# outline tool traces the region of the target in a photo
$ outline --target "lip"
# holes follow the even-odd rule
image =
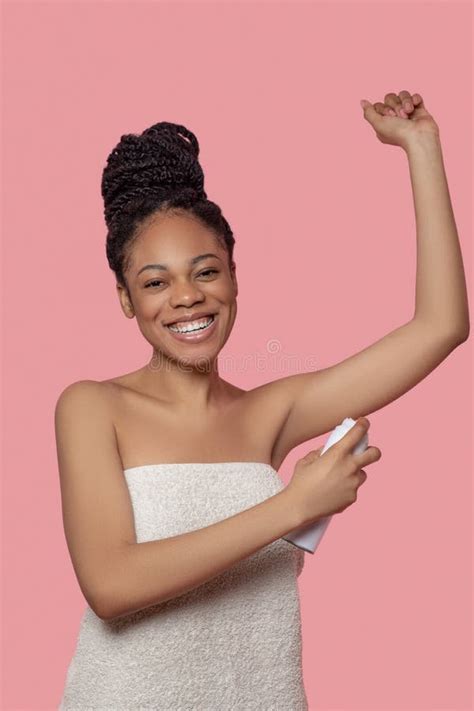
[[[215,312],[198,312],[191,315],[184,315],[178,318],[171,321],[164,322],[164,326],[168,326],[174,324],[178,322],[185,322],[197,320],[206,316],[216,316]]]
[[[214,319],[210,326],[203,330],[198,331],[194,333],[187,334],[174,332],[167,328],[167,330],[171,337],[179,341],[187,343],[199,343],[212,337],[216,331],[217,325],[218,315],[214,313]]]

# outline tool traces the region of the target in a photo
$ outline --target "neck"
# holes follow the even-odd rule
[[[154,350],[150,361],[142,372],[144,386],[149,394],[178,406],[182,405],[197,410],[208,410],[222,403],[229,391],[229,385],[219,376],[217,356],[211,363],[203,359],[195,364],[165,358],[158,352]]]

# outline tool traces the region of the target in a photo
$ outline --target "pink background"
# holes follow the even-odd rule
[[[411,318],[415,291],[415,220],[406,156],[400,148],[381,144],[360,109],[360,98],[378,102],[389,91],[419,92],[440,125],[445,163],[469,284],[471,280],[472,5],[453,2],[238,2],[3,2],[4,385],[3,554],[3,709],[56,709],[86,603],[75,579],[63,532],[52,412],[61,389],[75,380],[108,378],[139,368],[151,354],[135,323],[122,315],[106,258],[100,180],[106,157],[123,133],[138,132],[161,119],[185,124],[199,137],[207,194],[221,206],[235,233],[239,311],[233,333],[221,355],[228,360],[221,376],[246,389],[290,373],[329,366],[355,353]],[[382,461],[368,468],[369,479],[355,504],[334,520],[315,556],[308,555],[299,581],[303,622],[305,683],[311,709],[380,710],[471,709],[471,486],[472,468],[471,337],[411,392],[371,416],[370,441],[383,451]],[[287,482],[297,459],[326,441],[323,436],[294,449],[279,472]]]

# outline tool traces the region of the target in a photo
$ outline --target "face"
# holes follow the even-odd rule
[[[191,364],[196,361],[212,363],[230,335],[237,313],[237,285],[234,261],[230,269],[228,262],[228,252],[211,231],[189,215],[172,213],[156,214],[142,230],[131,248],[129,265],[124,275],[129,288],[130,300],[125,289],[117,283],[117,288],[122,308],[128,318],[136,317],[141,332],[157,353],[161,352],[166,357]],[[202,329],[187,333],[177,333],[169,328],[170,323],[174,327],[206,326]],[[192,315],[192,321],[179,322]],[[208,316],[213,318],[211,325]]]

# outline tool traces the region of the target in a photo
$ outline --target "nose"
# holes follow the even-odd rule
[[[199,303],[204,300],[204,296],[198,284],[193,284],[186,280],[180,282],[176,282],[173,287],[170,298],[170,306],[174,308],[181,305],[189,307],[195,303]]]

